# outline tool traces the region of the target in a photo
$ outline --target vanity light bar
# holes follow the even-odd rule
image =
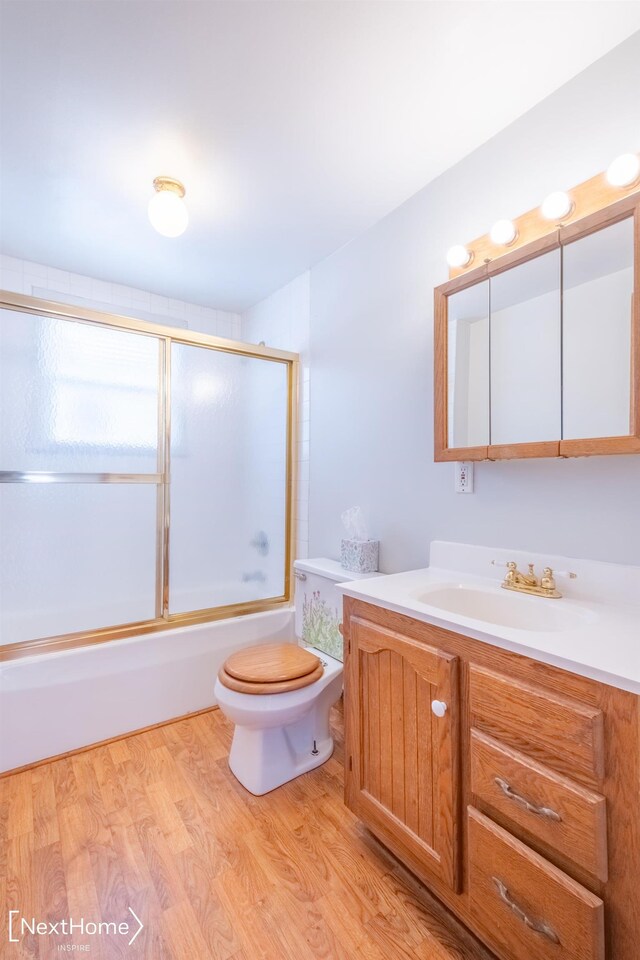
[[[582,217],[605,206],[614,199],[617,191],[631,192],[640,186],[640,154],[628,153],[615,158],[605,172],[577,186],[570,192],[554,191],[545,198],[539,208],[529,212],[515,222],[504,219],[496,221],[488,235],[481,238],[471,246],[455,245],[447,250],[446,259],[453,276],[465,271],[476,257],[480,260],[496,259],[495,247],[512,247],[517,241],[528,242],[549,233],[549,222],[560,225],[575,214],[578,207]],[[547,223],[541,224],[541,219]]]

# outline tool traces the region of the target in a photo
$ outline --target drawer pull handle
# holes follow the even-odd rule
[[[500,898],[525,925],[535,932],[540,934],[555,943],[560,944],[560,940],[557,934],[550,925],[543,921],[539,920],[531,919],[525,912],[512,898],[508,889],[503,882],[496,877],[491,877],[496,886]]]
[[[539,806],[532,803],[513,791],[509,783],[505,780],[499,777],[495,777],[494,781],[506,796],[521,806],[528,811],[539,816],[552,820],[559,823],[563,819],[556,811],[549,807]]]
[[[444,717],[447,710],[447,706],[446,702],[434,699],[431,704],[432,713],[437,717],[440,718]]]

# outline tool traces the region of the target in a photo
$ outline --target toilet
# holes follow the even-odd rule
[[[230,769],[242,785],[254,795],[262,795],[326,762],[334,751],[329,722],[330,709],[341,695],[343,676],[343,645],[339,627],[342,617],[342,599],[335,589],[336,583],[376,576],[345,571],[337,560],[322,559],[295,561],[295,634],[289,642],[260,644],[240,649],[226,660],[216,679],[215,696],[220,709],[235,725],[229,760]]]

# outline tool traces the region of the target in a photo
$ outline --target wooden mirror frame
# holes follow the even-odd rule
[[[454,271],[457,275],[434,290],[434,458],[436,462],[603,455],[640,453],[640,192],[636,184],[631,193],[571,222],[555,227],[549,232],[494,259],[486,259],[482,265],[464,272]],[[630,371],[630,431],[628,435],[537,442],[464,447],[448,447],[448,297],[519,265],[619,222],[630,217],[634,219],[634,285],[631,328]],[[477,243],[481,249],[487,245],[484,237]],[[526,223],[530,221],[532,213],[520,219]],[[592,184],[589,180],[582,189]]]

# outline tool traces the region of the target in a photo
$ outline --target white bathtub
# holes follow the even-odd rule
[[[0,663],[0,772],[11,769],[215,705],[214,684],[219,667],[232,651],[251,644],[294,639],[293,607],[277,610],[53,653]]]

